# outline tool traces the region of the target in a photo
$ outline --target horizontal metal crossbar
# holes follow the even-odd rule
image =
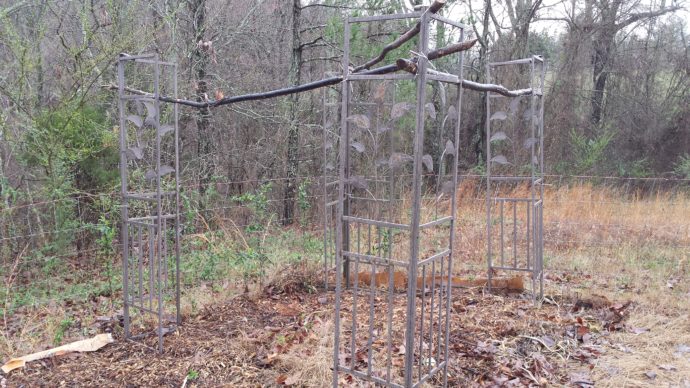
[[[428,263],[443,257],[447,256],[452,252],[448,249],[442,251],[418,262],[416,266],[421,266]]]
[[[531,268],[520,267],[502,266],[493,266],[493,265],[489,268],[496,270],[516,271],[530,272],[531,273],[535,271]]]
[[[356,258],[362,260],[364,264],[372,264],[384,266],[392,265],[407,266],[407,262],[399,260],[385,258],[378,256],[371,255],[358,253],[347,251],[343,251],[342,255],[347,257]]]
[[[139,58],[134,60],[134,62],[139,63],[152,64],[156,64],[164,66],[176,67],[178,65],[175,63],[155,60],[149,59],[143,59]]]
[[[374,16],[352,17],[348,17],[348,23],[356,23],[371,22],[391,20],[410,19],[417,18],[421,17],[424,12],[419,11],[417,12],[399,14],[378,15]]]
[[[424,228],[429,227],[448,222],[453,220],[453,217],[451,216],[445,216],[447,217],[440,218],[440,219],[425,223],[420,225],[420,228]]]
[[[463,24],[450,19],[440,15],[434,13],[429,15],[431,18],[444,23],[462,29],[466,29],[466,26]]]
[[[525,59],[510,60],[512,61],[495,62],[489,63],[489,66],[494,67],[500,66],[511,65],[529,64],[533,62],[533,58],[523,58]]]
[[[362,218],[350,216],[343,216],[343,221],[349,222],[353,222],[378,226],[405,230],[409,230],[410,226],[406,224],[401,224],[382,221]]]

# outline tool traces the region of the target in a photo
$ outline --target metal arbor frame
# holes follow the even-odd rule
[[[486,68],[487,82],[503,81],[493,73],[505,75],[511,71],[520,79],[529,76],[529,89],[521,89],[526,93],[518,97],[507,97],[487,91],[486,102],[486,199],[488,288],[491,287],[493,273],[498,270],[527,272],[530,276],[533,299],[543,299],[543,251],[544,135],[543,117],[544,109],[543,91],[546,65],[542,57],[537,55],[527,58],[503,62],[489,63]],[[513,190],[514,195],[509,195],[502,185],[518,185],[526,183],[530,189],[522,196],[518,190]],[[512,158],[498,153],[503,149],[508,154],[512,148]],[[521,105],[527,105],[523,115],[518,114]],[[504,111],[498,110],[501,105],[508,107]],[[527,104],[521,104],[521,99],[527,99]],[[529,170],[529,174],[524,174],[525,168]],[[500,225],[496,229],[494,223]]]
[[[141,338],[147,334],[132,335],[131,329],[132,309],[142,317],[147,314],[155,317],[159,352],[163,353],[163,335],[171,329],[164,327],[167,323],[180,324],[180,218],[178,128],[178,106],[174,104],[166,110],[161,109],[161,96],[169,93],[177,99],[177,64],[160,61],[157,55],[142,55],[136,56],[120,55],[117,65],[120,142],[120,163],[122,206],[122,244],[124,316],[125,339]],[[139,77],[152,79],[143,86],[150,89],[149,95],[128,94],[126,73],[129,67],[132,74],[132,82]],[[170,304],[174,304],[174,314],[167,314],[166,307]],[[162,116],[173,123],[162,125]]]
[[[326,203],[337,208],[335,220],[335,250],[336,284],[333,386],[337,387],[341,372],[353,378],[389,387],[418,387],[441,372],[439,383],[447,386],[448,346],[450,327],[451,290],[450,286],[456,219],[456,191],[458,176],[456,148],[459,140],[463,54],[457,54],[457,74],[450,74],[430,69],[425,58],[429,50],[429,23],[441,23],[460,30],[459,42],[464,40],[464,25],[428,12],[415,12],[407,14],[349,18],[344,27],[343,75],[338,159],[337,196],[326,195]],[[412,155],[403,155],[396,146],[401,146],[397,137],[385,135],[379,145],[390,152],[381,163],[389,165],[384,175],[358,176],[353,172],[361,162],[363,144],[353,141],[361,121],[355,114],[364,104],[353,101],[353,90],[360,84],[382,81],[414,83],[416,99],[413,131],[395,136],[412,135]],[[407,19],[420,19],[417,53],[419,57],[417,74],[360,75],[350,71],[350,34],[352,24]],[[428,120],[427,88],[430,82],[452,86],[454,123],[444,138],[446,121]],[[425,156],[425,131],[438,131],[446,146],[440,157]],[[442,178],[447,180],[443,185],[449,198],[444,215],[439,216],[437,192],[430,198],[424,196],[423,187],[439,189]],[[412,163],[412,175],[403,175],[393,167],[394,160]],[[439,180],[428,185],[427,173],[438,160]],[[393,373],[392,358],[403,355],[403,375]],[[396,295],[395,290],[400,273],[404,278],[405,294]],[[372,125],[377,127],[372,133],[392,133],[399,130],[379,127],[378,119]],[[424,237],[432,233],[442,237],[432,247]],[[403,103],[392,104],[388,98],[377,110],[392,106],[391,113]],[[393,318],[405,322],[403,330],[395,330]],[[435,200],[436,211],[429,212],[426,204]],[[344,301],[352,301],[352,308],[343,308]],[[405,209],[410,211],[409,218],[401,216]],[[325,223],[327,229],[329,220],[326,216]]]

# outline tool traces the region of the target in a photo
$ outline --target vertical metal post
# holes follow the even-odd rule
[[[456,113],[457,111],[456,124],[454,130],[454,143],[455,149],[453,155],[453,164],[452,168],[453,180],[453,186],[451,204],[450,238],[449,243],[448,273],[445,291],[447,293],[446,298],[444,351],[443,386],[446,387],[448,383],[448,372],[447,374],[449,360],[448,353],[449,342],[451,302],[452,296],[451,277],[453,265],[453,259],[455,240],[455,231],[457,215],[457,197],[458,175],[458,150],[460,139],[462,112],[462,105],[463,89],[459,83],[457,86],[457,92]],[[464,52],[459,54],[459,64],[458,78],[461,82],[463,78],[464,66]],[[464,27],[460,32],[460,42],[464,41]],[[441,268],[441,274],[443,277],[443,265]],[[442,288],[439,293],[443,292]],[[441,323],[439,320],[439,327]]]
[[[349,266],[343,255],[345,247],[345,238],[344,234],[346,225],[343,219],[345,211],[345,180],[347,157],[349,151],[347,134],[348,130],[348,125],[349,83],[348,79],[349,73],[350,22],[348,19],[344,22],[343,68],[342,97],[342,107],[338,158],[339,164],[338,198],[337,207],[336,238],[336,299],[334,323],[335,324],[334,343],[333,387],[338,388],[339,360],[340,336],[340,320],[342,280],[342,276],[343,270],[349,271]],[[349,278],[345,280],[349,283]]]
[[[543,118],[544,112],[544,85],[546,66],[546,62],[542,59],[540,62],[540,75],[539,92],[538,96],[539,100],[539,117],[538,126],[539,148],[539,177],[540,181],[539,196],[540,205],[538,218],[539,224],[537,232],[538,234],[538,254],[537,258],[539,262],[539,298],[543,300],[543,283],[544,279],[543,262],[543,219],[544,197],[544,178],[544,135],[543,126],[544,122]]]
[[[327,122],[327,113],[328,109],[327,105],[328,89],[324,87],[322,105],[322,143],[323,161],[322,165],[323,171],[323,228],[324,254],[324,290],[328,291],[328,262],[329,238],[328,234],[329,228],[328,217],[329,201],[327,184],[328,182],[327,159],[328,159],[326,142],[328,138],[327,133],[328,129],[326,128]]]
[[[527,217],[527,231],[528,235],[527,242],[527,264],[529,269],[530,261],[532,264],[531,281],[533,297],[536,303],[537,297],[536,288],[537,264],[536,245],[530,254],[530,243],[535,242],[535,235],[533,232],[530,237],[529,212],[533,212],[535,208],[535,155],[535,142],[531,140],[530,145],[530,196],[529,209]],[[534,77],[535,75],[535,60],[533,55],[530,62],[530,87],[532,91],[530,98],[530,138],[535,139],[535,112],[535,100],[536,98]],[[533,214],[532,221],[536,225],[536,219]]]
[[[490,106],[491,92],[486,92],[485,98],[486,120],[485,125],[486,133],[485,137],[486,145],[486,216],[487,224],[486,228],[487,238],[487,265],[488,269],[487,274],[487,287],[490,292],[492,284],[492,252],[491,229],[491,147],[490,139],[491,133],[491,113]],[[490,66],[487,60],[486,69],[486,82],[491,83],[490,72]]]
[[[420,58],[417,75],[416,118],[414,149],[413,184],[412,191],[413,197],[412,204],[410,254],[408,266],[407,309],[405,340],[406,345],[405,364],[405,387],[412,387],[413,381],[414,348],[416,313],[416,291],[417,267],[419,251],[419,237],[422,176],[423,172],[422,162],[424,138],[426,87],[427,70],[428,64],[426,58]],[[420,25],[419,52],[423,55],[427,54],[429,14],[425,13],[421,15]]]
[[[181,325],[180,293],[181,295],[180,272],[180,213],[181,212],[179,174],[180,169],[179,162],[179,127],[178,123],[179,115],[179,111],[178,104],[173,104],[174,124],[175,173],[175,208],[174,210],[175,224],[174,236],[175,240],[175,261],[176,265],[175,282],[176,324]],[[177,82],[178,72],[178,67],[176,62],[173,67],[173,90],[174,98],[178,98],[178,86]]]
[[[154,96],[155,116],[156,148],[155,152],[156,156],[156,215],[155,219],[156,225],[153,235],[155,236],[156,251],[150,254],[152,262],[157,262],[160,260],[161,248],[161,241],[163,232],[162,227],[162,214],[161,181],[160,166],[161,168],[161,147],[160,124],[160,66],[157,54],[154,58]],[[163,305],[162,290],[160,286],[161,281],[160,276],[156,276],[157,287],[158,295],[157,294],[158,302],[157,310],[158,318],[158,349],[159,353],[163,353],[163,332],[162,328],[163,314]],[[155,276],[153,267],[148,276],[152,278]],[[152,289],[148,291],[152,295]]]
[[[130,334],[129,295],[129,286],[128,282],[129,278],[128,270],[129,252],[128,219],[127,184],[127,165],[126,142],[126,130],[124,96],[125,81],[123,60],[119,59],[117,64],[118,78],[118,100],[120,131],[119,137],[120,151],[120,163],[121,195],[122,205],[121,209],[122,221],[122,255],[123,277],[123,292],[124,328],[125,338],[129,338]]]

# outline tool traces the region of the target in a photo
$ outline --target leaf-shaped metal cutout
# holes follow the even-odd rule
[[[528,109],[523,113],[523,117],[522,117],[524,121],[529,121],[531,117],[534,119],[535,123],[538,123],[540,119],[539,118],[536,114],[533,116],[531,116],[530,111],[530,109]]]
[[[377,133],[382,134],[391,130],[391,128],[386,126],[381,126],[377,129]]]
[[[365,178],[361,176],[353,176],[348,179],[344,181],[349,184],[353,187],[359,189],[366,189],[368,188],[368,184]]]
[[[509,163],[506,157],[502,155],[497,155],[492,158],[491,161],[492,162],[505,165]]]
[[[375,88],[373,99],[378,102],[383,102],[385,98],[387,85],[385,82],[380,84]]]
[[[166,175],[175,171],[175,169],[174,168],[170,166],[164,165],[165,166],[161,166],[159,172],[160,176],[162,176]]]
[[[412,107],[412,104],[405,102],[400,102],[402,103],[397,103],[392,106],[391,111],[391,117],[392,119],[396,119],[400,118],[406,114]]]
[[[512,116],[513,116],[517,113],[521,99],[520,97],[514,97],[511,101],[509,105],[509,111],[511,115]]]
[[[435,120],[437,116],[436,108],[435,107],[433,103],[427,103],[425,106],[425,108],[431,119]]]
[[[156,120],[155,116],[147,116],[144,121],[144,126],[152,128],[155,128],[156,126]]]
[[[523,145],[525,149],[531,148],[531,147],[539,142],[539,140],[540,139],[531,137],[525,140]]]
[[[162,177],[163,176],[171,173],[175,171],[171,166],[170,166],[165,165],[160,167],[158,174],[158,176]],[[151,180],[155,179],[157,174],[156,174],[155,170],[148,170],[145,174],[145,179],[150,180]]]
[[[140,116],[134,115],[128,115],[126,118],[126,120],[132,122],[137,128],[141,128],[143,124],[143,120]]]
[[[147,112],[147,116],[155,116],[156,114],[156,109],[155,105],[153,101],[145,100],[144,99],[143,103],[146,108]]]
[[[174,126],[170,125],[164,125],[160,127],[159,132],[159,133],[161,137],[170,132],[173,132],[174,130]]]
[[[453,120],[457,119],[457,111],[455,107],[456,106],[451,105],[448,109],[448,111],[446,117],[449,120]]]
[[[143,159],[143,149],[140,147],[132,147],[127,149],[127,155],[129,159],[134,159],[139,160]]]
[[[145,112],[144,111],[144,107],[141,101],[139,100],[134,100],[134,103],[135,109],[138,115],[143,116]]]
[[[143,101],[144,105],[145,106],[147,111],[147,115],[144,121],[144,125],[148,126],[152,128],[155,128],[157,115],[156,108],[153,102],[154,101]]]
[[[505,132],[497,132],[493,134],[490,139],[490,142],[499,141],[508,139],[507,134],[506,136]]]
[[[391,154],[390,158],[389,159],[389,163],[390,167],[395,168],[399,167],[405,164],[414,160],[415,159],[411,156],[403,153],[394,152],[396,153]]]
[[[361,153],[365,151],[365,147],[362,143],[358,142],[354,142],[350,144],[357,152]]]
[[[370,119],[366,115],[360,114],[356,114],[358,115],[353,115],[348,117],[347,120],[354,123],[356,126],[362,129],[366,129],[370,128]]]
[[[448,139],[445,145],[444,153],[448,155],[455,155],[456,149],[455,151],[455,147],[452,141]]]
[[[505,120],[507,117],[506,113],[502,111],[498,111],[494,113],[493,113],[489,120]]]
[[[427,154],[422,157],[422,162],[426,168],[428,172],[432,172],[434,171],[433,164],[433,159],[431,155]]]

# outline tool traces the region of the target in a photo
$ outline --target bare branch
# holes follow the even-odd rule
[[[266,92],[255,93],[229,97],[225,97],[219,100],[197,101],[161,96],[160,100],[166,102],[179,104],[197,108],[211,108],[241,102],[268,99],[303,92],[337,84],[343,81],[343,76],[336,76],[295,86],[278,89]],[[454,44],[432,51],[427,54],[427,58],[431,60],[469,49],[478,41],[474,39],[469,41]],[[386,74],[402,70],[395,64],[393,64],[369,70],[356,72],[358,74],[369,75]],[[130,93],[146,96],[153,96],[149,93],[134,89],[128,88],[124,90]],[[104,88],[112,90],[118,90],[117,85],[111,84],[101,86]]]
[[[322,38],[324,37],[320,36],[309,42],[303,43],[298,47],[301,49],[309,46],[313,46],[318,42],[324,39]]]
[[[641,20],[660,16],[668,13],[677,11],[684,8],[678,6],[674,6],[672,7],[660,9],[656,11],[644,12],[633,14],[627,18],[627,19],[616,25],[616,30],[619,30],[628,26],[629,25]]]
[[[406,42],[410,40],[420,32],[421,26],[421,20],[412,28],[401,35],[382,49],[378,56],[361,65],[356,67],[353,71],[357,72],[369,68],[385,59],[386,56],[389,52],[398,48]],[[428,13],[437,13],[445,4],[446,0],[435,0],[427,10]]]

